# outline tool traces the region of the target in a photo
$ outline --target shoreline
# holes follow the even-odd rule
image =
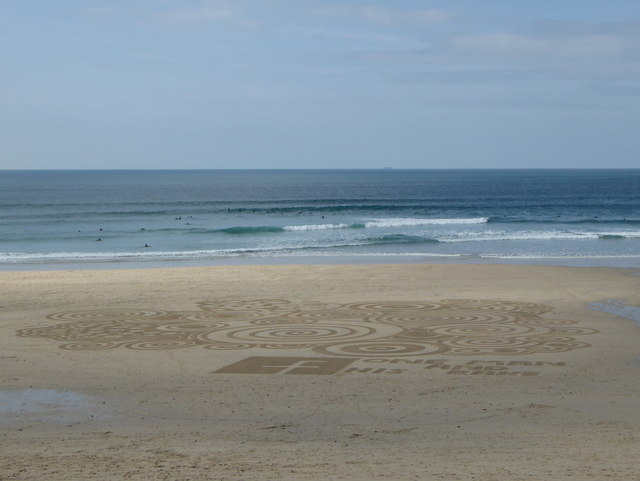
[[[620,257],[604,256],[576,257],[485,257],[472,255],[462,256],[440,256],[413,254],[355,255],[332,255],[282,256],[262,256],[248,257],[244,256],[194,259],[163,259],[84,261],[65,261],[0,263],[0,272],[80,270],[116,270],[227,266],[314,265],[420,265],[437,264],[468,265],[472,264],[485,265],[531,265],[597,268],[601,267],[608,268],[640,269],[640,256],[624,256]]]

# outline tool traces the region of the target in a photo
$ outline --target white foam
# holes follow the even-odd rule
[[[523,231],[515,232],[490,230],[492,231],[473,231],[457,232],[436,236],[436,239],[441,242],[458,242],[507,241],[568,240],[593,240],[598,239],[605,235],[621,236],[627,238],[631,238],[636,237],[637,232],[601,232],[559,231]]]
[[[562,255],[540,254],[490,254],[488,253],[478,256],[482,258],[493,259],[556,259],[560,260],[565,259],[595,260],[600,259],[638,259],[640,256],[633,254],[620,254],[610,255],[588,254],[581,254],[569,253]]]
[[[159,251],[155,252],[151,251],[139,252],[68,252],[46,253],[14,253],[0,254],[0,263],[8,263],[6,264],[41,262],[45,263],[52,262],[61,262],[76,261],[80,262],[99,261],[111,261],[150,260],[191,259],[205,257],[223,256],[232,255],[241,255],[245,252],[251,252],[263,250],[268,251],[272,249],[265,249],[255,248],[253,249],[229,249],[207,250],[185,251]]]
[[[43,263],[80,262],[110,262],[180,260],[187,260],[213,258],[219,257],[262,256],[278,255],[279,252],[288,252],[301,250],[324,248],[330,249],[335,248],[368,245],[365,241],[332,245],[318,244],[299,246],[292,245],[264,247],[204,250],[182,251],[155,251],[133,252],[69,252],[47,253],[8,253],[0,254],[0,264]]]
[[[476,224],[484,224],[488,222],[488,218],[484,217],[480,217],[476,218],[382,218],[367,222],[363,224],[367,227],[393,227],[410,226],[433,225],[453,225]]]
[[[401,252],[397,253],[389,252],[371,252],[367,253],[337,252],[315,252],[312,254],[305,252],[284,252],[273,255],[276,257],[355,257],[409,257],[448,258],[462,258],[469,257],[465,254],[446,254],[423,252]]]
[[[339,224],[313,224],[309,225],[289,226],[285,226],[283,229],[286,231],[310,231],[321,230],[344,229],[351,227],[349,224],[341,223]]]

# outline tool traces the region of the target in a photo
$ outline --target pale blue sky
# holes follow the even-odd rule
[[[0,169],[33,168],[361,168],[640,167],[640,1],[636,0],[456,0],[445,1],[181,0],[0,0]]]

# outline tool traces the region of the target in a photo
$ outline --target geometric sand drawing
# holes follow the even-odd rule
[[[156,350],[195,347],[217,350],[234,350],[258,348],[279,350],[308,349],[317,354],[346,357],[392,357],[446,355],[460,356],[477,355],[518,355],[562,352],[590,346],[575,337],[598,333],[593,329],[577,327],[575,321],[542,318],[543,314],[553,311],[551,307],[535,303],[489,300],[448,299],[435,302],[374,302],[339,304],[301,304],[278,299],[262,300],[223,300],[197,303],[198,310],[184,311],[107,309],[58,313],[46,317],[55,325],[17,330],[19,337],[46,338],[61,342],[60,348],[70,350],[101,350],[121,347],[140,350]]]

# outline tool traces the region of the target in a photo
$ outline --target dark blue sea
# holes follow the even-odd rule
[[[25,268],[35,265],[76,265],[181,261],[199,264],[238,262],[254,263],[317,260],[324,262],[529,262],[583,265],[640,266],[640,170],[386,170],[118,171],[0,171],[0,268]]]

